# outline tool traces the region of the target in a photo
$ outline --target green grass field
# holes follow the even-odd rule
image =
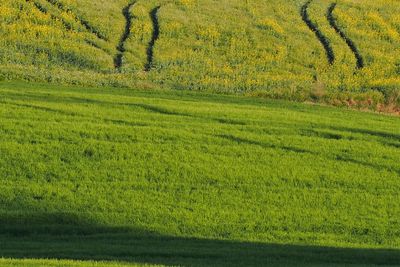
[[[207,266],[211,265],[242,266],[400,266],[400,121],[398,117],[327,107],[261,99],[181,91],[159,90],[143,91],[113,88],[64,87],[54,85],[1,82],[0,90],[0,266],[134,266],[139,263],[172,266]]]

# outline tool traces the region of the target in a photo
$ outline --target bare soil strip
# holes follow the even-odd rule
[[[302,6],[301,11],[301,15],[303,20],[309,28],[312,32],[313,31],[320,42],[323,46],[326,52],[326,54],[329,64],[333,64],[335,60],[335,55],[329,40],[320,30],[316,24],[311,20],[308,11],[309,5],[311,4],[313,0],[309,0]]]
[[[358,68],[356,69],[362,69],[364,66],[364,60],[356,45],[355,44],[346,34],[339,26],[335,17],[333,13],[337,5],[336,3],[332,3],[328,9],[327,16],[327,18],[331,26],[340,36],[346,43],[353,53],[356,59],[357,63],[356,67]]]

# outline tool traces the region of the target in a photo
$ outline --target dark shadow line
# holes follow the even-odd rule
[[[322,131],[315,130],[311,129],[312,130],[306,130],[302,131],[301,135],[304,136],[310,137],[314,137],[321,138],[329,140],[335,140],[348,139],[343,136],[339,134],[326,132]]]
[[[0,103],[13,106],[32,109],[37,110],[54,113],[61,114],[59,115],[73,116],[86,117],[74,112],[70,112],[62,110],[55,109],[47,107],[39,106],[34,105],[30,104],[13,103],[5,101],[0,101]]]
[[[221,124],[238,125],[242,126],[247,125],[244,121],[233,119],[225,118],[209,117],[205,116],[185,113],[169,110],[166,108],[154,105],[141,103],[133,103],[105,101],[85,98],[73,97],[74,96],[65,97],[61,100],[57,98],[50,100],[49,97],[51,96],[47,96],[46,102],[51,101],[55,102],[57,100],[65,102],[63,103],[83,104],[106,105],[120,106],[133,107],[140,108],[150,112],[159,114],[163,115],[178,116],[194,118],[199,119],[204,119],[214,121]],[[42,101],[45,100],[39,96],[33,95],[25,95],[9,93],[6,95],[19,98],[22,96],[27,97],[27,99],[23,99],[28,101],[31,99]],[[30,108],[40,108],[40,106],[37,106],[0,101],[0,103]],[[42,111],[51,111],[56,112],[57,110],[49,108],[43,108]],[[65,115],[71,115],[70,113]]]
[[[43,212],[38,210],[34,204],[40,201],[20,202],[18,206],[23,210],[16,212],[12,209],[2,211],[0,218],[0,257],[17,259],[32,258],[59,259],[103,261],[122,261],[130,263],[159,264],[170,266],[285,266],[289,267],[302,266],[343,266],[351,265],[374,266],[380,265],[391,266],[397,266],[400,261],[400,251],[395,249],[348,248],[315,246],[311,245],[277,244],[243,241],[171,236],[135,227],[115,227],[98,224],[95,220],[85,218],[76,213],[59,211],[51,212]],[[10,203],[5,202],[4,206]]]
[[[138,107],[150,112],[157,113],[165,115],[171,115],[189,117],[193,117],[192,115],[168,110],[164,108],[147,104],[125,104],[123,105],[129,106],[133,106]]]
[[[301,153],[315,154],[314,152],[294,147],[288,146],[281,146],[273,144],[268,144],[257,141],[252,140],[239,137],[231,135],[223,134],[219,135],[216,135],[216,137],[226,139],[233,142],[240,144],[254,145],[257,146],[264,148],[279,149],[290,152]]]
[[[336,32],[346,43],[351,50],[355,57],[357,62],[356,65],[357,69],[362,69],[364,66],[364,60],[356,45],[355,44],[346,34],[339,26],[336,19],[333,14],[334,11],[337,5],[337,3],[332,3],[328,9],[327,16],[327,18],[331,26]]]
[[[131,31],[132,19],[135,18],[131,15],[130,11],[134,4],[135,5],[137,1],[135,0],[122,9],[122,13],[126,21],[125,28],[123,33],[118,44],[117,49],[118,53],[116,55],[114,59],[114,64],[116,69],[120,70],[122,66],[122,61],[123,55],[126,50],[125,47],[125,43],[128,38],[129,38]]]
[[[85,39],[85,42],[92,47],[101,51],[107,54],[108,55],[110,55],[110,53],[105,49],[100,46],[91,40]]]
[[[226,118],[216,118],[215,121],[222,124],[238,125],[242,126],[247,125],[246,122],[234,119]]]
[[[301,9],[301,15],[303,20],[311,31],[313,31],[320,42],[324,48],[326,52],[326,54],[329,64],[333,64],[335,60],[335,55],[328,38],[321,32],[316,24],[312,22],[308,13],[308,10],[309,6],[313,0],[310,0],[304,4]]]
[[[204,116],[185,113],[178,112],[169,110],[161,107],[147,104],[141,104],[135,103],[137,104],[131,103],[133,104],[123,103],[118,103],[121,105],[129,106],[133,106],[141,108],[147,111],[164,115],[169,115],[185,117],[200,119],[204,119],[214,121],[218,123],[225,124],[234,125],[238,125],[242,126],[246,125],[246,123],[242,121],[238,121],[233,119],[220,118],[210,117],[204,117]]]
[[[123,120],[111,119],[103,119],[103,121],[109,123],[117,125],[127,126],[136,127],[145,127],[150,126],[149,124],[137,122],[132,122]]]
[[[327,128],[332,130],[348,132],[353,133],[358,133],[360,134],[373,136],[381,138],[388,138],[393,139],[397,141],[400,141],[400,134],[390,133],[377,130],[364,129],[360,128],[355,128],[339,126],[333,127],[335,126],[329,126],[331,127],[327,127]]]
[[[100,122],[102,121],[108,123],[116,125],[128,126],[135,127],[144,127],[149,126],[149,124],[138,122],[134,122],[117,119],[113,119],[97,117],[93,117],[87,116],[77,113],[46,107],[27,104],[13,103],[4,101],[0,101],[0,103],[23,108],[28,108],[41,111],[55,113],[60,115],[76,117],[87,119],[97,120]]]
[[[151,10],[150,15],[152,21],[153,27],[152,39],[150,41],[148,45],[147,52],[147,62],[144,69],[146,72],[150,71],[153,66],[154,54],[154,46],[159,37],[160,31],[158,17],[158,12],[161,6],[159,6]]]
[[[365,162],[358,160],[341,156],[342,155],[337,155],[334,159],[342,162],[351,163],[366,167],[376,169],[374,170],[381,171],[385,170],[391,172],[395,172],[400,175],[400,169],[392,168],[376,164]]]
[[[216,137],[226,139],[239,144],[255,145],[264,148],[279,149],[284,150],[290,152],[301,153],[305,153],[315,155],[320,155],[322,154],[311,151],[289,146],[283,146],[272,144],[268,144],[260,142],[231,135],[223,134],[221,135],[216,135]],[[341,156],[342,155],[336,155],[333,160],[349,163],[351,163],[375,169],[376,170],[381,171],[385,170],[398,173],[400,176],[400,169],[394,168],[389,167],[371,163],[365,162],[350,158]]]
[[[84,99],[76,97],[67,97],[62,101],[67,102],[66,100],[74,100],[73,104],[80,104],[84,103],[98,105],[108,105],[119,106],[134,107],[139,108],[152,113],[170,116],[178,116],[197,119],[201,119],[213,121],[223,124],[236,125],[244,126],[246,123],[242,121],[239,121],[232,119],[209,117],[198,115],[173,111],[169,110],[165,108],[153,105],[148,104],[136,103],[118,103],[98,100],[88,99]],[[20,107],[27,108],[60,114],[63,115],[79,117],[91,119],[101,120],[108,123],[131,126],[149,126],[149,124],[143,123],[132,122],[121,120],[110,119],[97,117],[92,117],[77,113],[60,110],[46,107],[27,104],[14,103],[0,100],[0,103]],[[42,100],[41,98],[37,97],[27,96],[31,99]],[[7,94],[14,96],[20,96],[22,95]]]
[[[395,148],[400,149],[400,143],[388,142],[381,142],[383,145]]]

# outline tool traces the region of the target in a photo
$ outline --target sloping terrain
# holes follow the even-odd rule
[[[325,101],[330,103],[362,106],[378,108],[382,105],[394,106],[399,104],[400,64],[400,2],[396,0],[383,1],[353,0],[341,0],[336,2],[325,0],[302,1],[298,0],[284,1],[280,0],[262,1],[221,0],[134,1],[120,0],[111,1],[67,0],[2,0],[0,35],[0,76],[4,79],[20,79],[91,85],[117,85],[135,88],[168,88],[237,93],[288,99]],[[325,52],[328,47],[331,51],[328,60]]]
[[[118,89],[69,88],[9,83],[1,83],[0,89],[0,258],[62,259],[116,261],[186,266],[215,264],[222,265],[264,266],[269,263],[273,266],[326,266],[330,264],[366,264],[395,265],[400,262],[400,194],[400,123],[399,118],[332,108],[249,98],[170,91],[137,91]]]
[[[323,103],[400,113],[400,0],[267,0],[96,0],[0,0],[0,266],[361,266],[400,266],[400,117],[286,101],[291,100]]]

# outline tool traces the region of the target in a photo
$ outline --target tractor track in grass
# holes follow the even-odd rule
[[[130,12],[131,8],[135,5],[137,1],[135,0],[122,9],[122,13],[126,20],[125,29],[121,37],[117,47],[117,53],[114,58],[114,64],[116,69],[119,70],[121,69],[122,65],[123,54],[124,54],[126,50],[125,47],[125,43],[128,38],[129,38],[131,31],[132,20],[135,16],[132,16]]]
[[[310,30],[315,33],[315,34],[317,38],[325,49],[326,54],[329,64],[333,64],[335,60],[335,55],[332,47],[329,40],[321,31],[318,27],[311,19],[308,12],[308,9],[313,0],[308,0],[301,8],[301,15],[303,20]]]
[[[336,3],[332,3],[328,9],[327,16],[327,18],[331,26],[336,32],[346,43],[353,53],[355,57],[357,62],[356,65],[357,69],[362,69],[364,66],[364,60],[356,45],[355,44],[346,34],[340,27],[338,24],[336,19],[333,13],[337,5]]]
[[[144,71],[148,72],[152,69],[154,57],[154,48],[155,44],[159,37],[160,31],[158,16],[159,8],[160,10],[161,6],[157,6],[151,10],[150,15],[152,22],[153,26],[153,30],[152,37],[149,43],[148,42],[147,55],[147,62],[145,66]]]
[[[43,6],[38,2],[33,0],[26,0],[27,3],[32,3],[35,7],[38,10],[42,13],[50,16],[51,19],[55,21],[61,21],[61,22],[66,30],[72,30],[72,28],[70,24],[68,23],[63,19],[56,16],[52,14]]]
[[[51,14],[47,8],[46,8],[38,2],[33,0],[26,0],[27,3],[32,3],[35,7],[38,10],[42,13],[50,16],[50,18],[54,21],[60,21],[63,25],[64,28],[68,31],[72,31],[73,29],[71,25],[62,18],[58,16]],[[106,50],[102,48],[94,42],[87,39],[86,38],[85,43],[93,47],[102,51],[107,54],[109,54],[110,53]]]
[[[86,20],[79,16],[74,13],[72,9],[66,7],[61,3],[56,0],[44,0],[46,1],[53,6],[58,9],[64,12],[68,12],[72,14],[81,25],[87,30],[93,34],[98,38],[104,41],[109,41],[107,37],[104,35],[98,30],[93,26]]]
[[[84,40],[86,44],[90,45],[90,46],[103,52],[108,55],[112,56],[109,51],[98,45],[98,44],[91,40],[87,39]]]

